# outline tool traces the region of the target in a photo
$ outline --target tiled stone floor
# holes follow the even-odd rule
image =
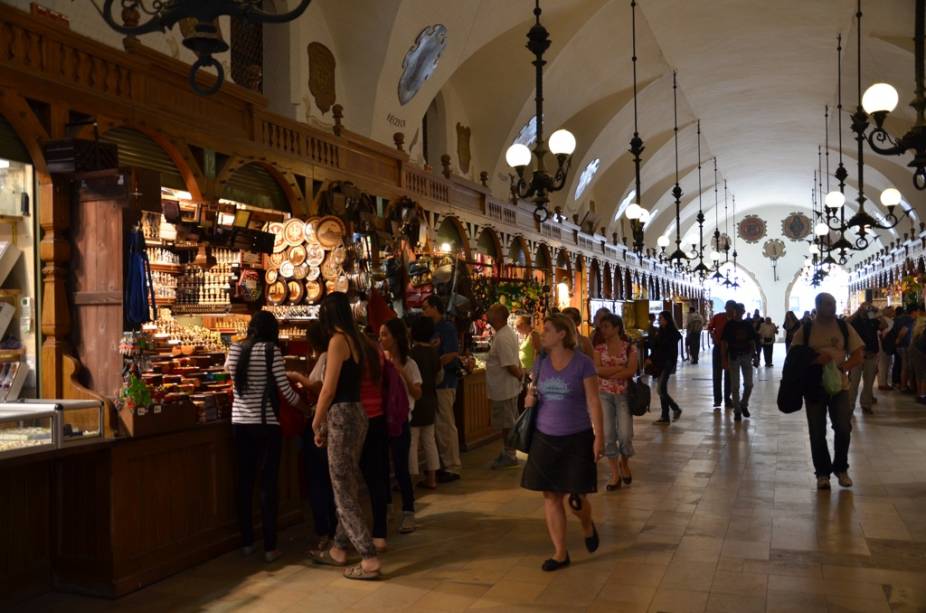
[[[349,582],[335,570],[311,567],[304,559],[305,527],[293,528],[281,538],[286,556],[271,566],[231,553],[113,603],[64,595],[48,595],[28,604],[28,611],[301,611],[370,610],[451,611],[467,609],[656,612],[837,612],[926,611],[926,408],[894,393],[881,394],[873,416],[856,414],[850,462],[855,487],[824,492],[815,491],[804,414],[780,415],[775,404],[779,368],[758,370],[751,419],[735,424],[731,412],[712,411],[709,362],[681,366],[671,388],[685,411],[680,421],[667,427],[653,425],[655,417],[637,418],[632,487],[593,496],[594,511],[603,546],[594,556],[585,553],[577,523],[570,522],[571,568],[551,574],[540,572],[539,564],[551,551],[544,525],[541,496],[519,489],[520,470],[493,472],[487,468],[497,449],[496,445],[465,454],[465,478],[419,500],[420,531],[392,538],[383,565],[389,579],[375,583]],[[599,474],[602,484],[607,476],[604,463]],[[783,345],[776,350],[780,364]]]

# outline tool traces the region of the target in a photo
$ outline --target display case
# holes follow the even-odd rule
[[[57,447],[59,434],[58,425],[58,414],[53,405],[37,405],[18,403],[0,403],[0,459],[53,450]]]
[[[57,439],[59,448],[67,447],[100,441],[103,436],[104,405],[102,401],[94,400],[55,400],[33,399],[22,401],[26,405],[34,407],[47,407],[55,410],[58,416],[57,421]]]

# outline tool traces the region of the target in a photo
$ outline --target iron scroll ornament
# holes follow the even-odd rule
[[[164,32],[182,20],[190,19],[196,21],[189,35],[185,35],[183,44],[197,55],[197,59],[191,66],[189,81],[191,88],[200,95],[214,94],[221,88],[225,75],[222,65],[214,58],[212,54],[227,51],[229,47],[222,39],[218,26],[218,18],[223,15],[242,18],[256,23],[287,23],[301,16],[309,6],[311,0],[300,0],[296,7],[284,13],[267,12],[263,7],[263,0],[150,0],[150,9],[146,0],[119,0],[122,23],[117,22],[113,14],[115,0],[105,0],[102,9],[97,9],[106,23],[115,31],[126,36],[137,36],[157,31]],[[212,67],[216,72],[216,81],[210,86],[201,88],[195,76],[202,69]],[[142,14],[149,16],[147,21],[140,23]]]
[[[398,83],[398,97],[401,105],[405,105],[413,99],[423,85],[430,77],[436,69],[441,55],[447,45],[447,28],[441,24],[435,24],[425,28],[420,32],[413,45],[405,55],[402,65],[403,71]]]

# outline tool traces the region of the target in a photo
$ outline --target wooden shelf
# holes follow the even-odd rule
[[[152,262],[150,265],[151,271],[153,272],[180,273],[182,269],[181,265],[177,264],[157,263]]]
[[[0,350],[0,362],[14,362],[21,361],[27,353],[24,347],[19,349]]]

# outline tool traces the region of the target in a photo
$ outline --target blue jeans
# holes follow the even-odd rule
[[[667,388],[668,380],[671,375],[667,369],[664,369],[658,377],[657,390],[660,399],[661,409],[661,420],[669,420],[669,408],[678,413],[682,411],[674,399],[670,396]]]
[[[816,477],[827,477],[832,473],[844,472],[848,470],[848,454],[851,438],[851,410],[848,393],[843,391],[832,397],[823,396],[820,400],[806,400],[806,409],[812,456]],[[834,456],[830,455],[826,434],[827,415],[834,433]]]
[[[626,395],[601,392],[600,396],[603,412],[604,455],[608,458],[615,458],[621,455],[628,458],[634,455],[632,443],[633,431],[633,424]]]
[[[739,415],[744,407],[748,409],[748,405],[753,385],[753,363],[754,355],[748,353],[741,355],[728,358],[728,370],[730,377],[733,405],[735,414]],[[741,372],[743,379],[743,388],[742,397],[740,394],[740,378]]]

